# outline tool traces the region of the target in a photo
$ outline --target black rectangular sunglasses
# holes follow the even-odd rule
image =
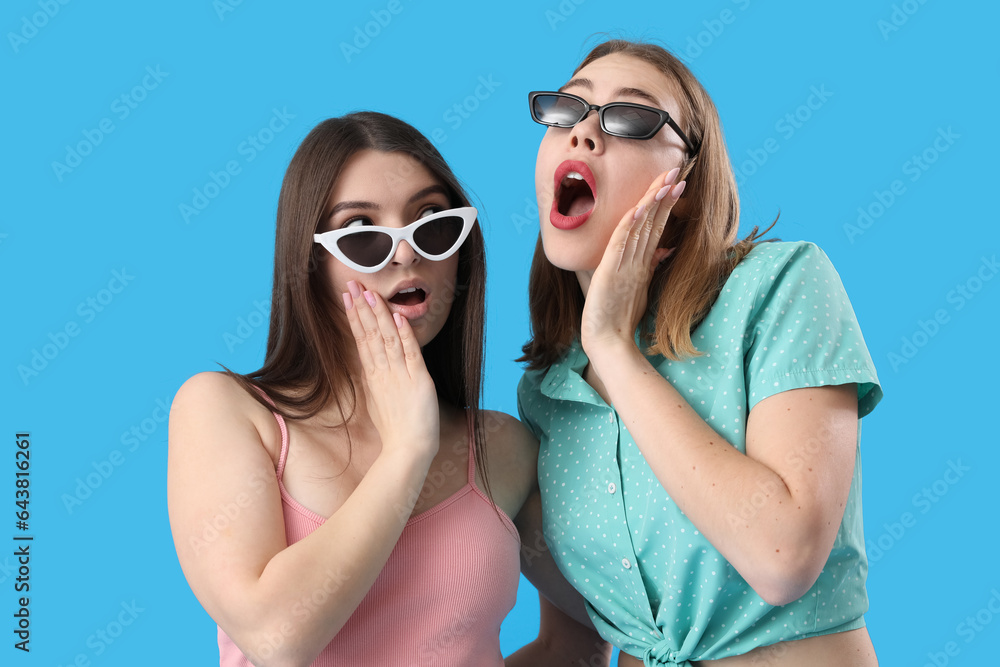
[[[602,131],[612,136],[641,140],[649,140],[666,124],[679,136],[688,148],[691,158],[698,154],[698,149],[666,111],[645,105],[623,102],[614,102],[601,106],[591,104],[583,98],[568,93],[549,91],[534,91],[529,93],[529,106],[532,119],[538,123],[549,126],[565,128],[571,127],[582,121],[593,110],[597,110]]]

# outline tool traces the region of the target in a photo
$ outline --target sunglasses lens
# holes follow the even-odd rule
[[[537,121],[545,124],[566,127],[574,125],[579,121],[587,110],[587,107],[578,100],[572,98],[555,95],[536,95],[532,102],[532,112]]]
[[[459,216],[454,215],[440,217],[423,224],[416,228],[413,234],[414,241],[422,252],[431,255],[437,256],[445,253],[453,248],[460,237],[464,227],[464,220]]]
[[[623,106],[615,106],[604,109],[604,123],[609,133],[619,136],[630,138],[643,138],[652,135],[660,123],[660,115],[645,109]]]
[[[384,261],[391,251],[393,243],[392,238],[386,233],[375,231],[362,231],[343,236],[337,240],[337,246],[344,255],[359,265],[366,267],[374,267]]]

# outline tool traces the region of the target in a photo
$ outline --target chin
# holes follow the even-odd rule
[[[445,321],[433,322],[425,322],[422,317],[420,320],[411,321],[410,324],[413,329],[414,335],[417,341],[418,345],[422,348],[431,343],[441,332],[444,328]]]
[[[588,234],[582,229],[566,232],[553,228],[542,232],[542,244],[545,255],[549,262],[558,268],[568,271],[592,271],[596,269],[602,258],[609,238],[593,238],[602,235]]]
[[[559,248],[546,246],[543,239],[543,247],[546,257],[551,264],[560,269],[571,272],[595,270],[600,261],[600,256],[595,257],[585,256],[587,249],[580,249],[579,251],[564,244],[558,244]]]

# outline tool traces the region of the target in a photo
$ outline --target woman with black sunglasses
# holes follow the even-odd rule
[[[174,400],[170,419],[168,497],[171,526],[180,563],[195,594],[218,626],[221,665],[500,666],[499,625],[514,603],[519,577],[519,529],[529,547],[540,542],[533,531],[539,520],[535,466],[537,442],[512,416],[480,410],[485,274],[483,239],[467,197],[437,150],[416,129],[392,117],[366,111],[322,122],[306,137],[290,163],[279,198],[270,328],[264,365],[254,373],[201,373],[184,384]],[[594,632],[557,613],[558,641],[525,649],[519,658],[549,665],[561,660],[601,665],[611,650]],[[575,592],[561,579],[546,552],[534,550],[530,559],[550,596],[572,605]],[[589,624],[578,600],[576,611]]]
[[[685,65],[659,46],[615,40],[597,46],[558,91],[529,94],[532,119],[549,126],[537,153],[536,182],[541,228],[530,277],[531,338],[524,347],[525,373],[518,390],[520,416],[540,439],[539,472],[546,535],[562,573],[583,595],[599,633],[623,650],[619,665],[679,665],[870,666],[878,664],[864,622],[867,565],[861,519],[859,423],[882,398],[876,373],[840,278],[822,251],[810,243],[761,242],[757,229],[740,241],[738,193],[715,106]]]

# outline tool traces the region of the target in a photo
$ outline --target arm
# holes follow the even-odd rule
[[[178,558],[193,591],[208,612],[256,665],[308,665],[347,621],[380,572],[411,513],[437,446],[437,411],[432,382],[418,373],[423,363],[411,331],[404,320],[394,350],[383,349],[381,358],[374,343],[361,363],[367,367],[395,368],[397,373],[366,373],[366,390],[370,400],[372,384],[387,399],[386,406],[408,406],[420,415],[380,415],[369,399],[369,408],[382,436],[382,452],[343,505],[317,530],[292,546],[286,543],[280,498],[272,460],[255,425],[254,409],[272,418],[228,378],[213,373],[196,376],[180,389],[171,411],[168,474],[168,506]],[[375,309],[353,308],[352,323],[360,345],[394,335],[384,304],[379,300]],[[412,384],[400,379],[408,362],[416,379]],[[433,418],[428,417],[429,395],[433,400]],[[410,391],[408,402],[396,399]],[[416,433],[413,423],[423,426]]]
[[[580,340],[591,362],[591,380],[617,410],[657,478],[681,510],[766,601],[779,606],[798,598],[812,585],[826,561],[840,524],[851,483],[856,446],[857,398],[854,384],[790,390],[764,399],[752,408],[748,420],[746,454],[741,453],[716,433],[645,359],[634,341],[634,332],[646,306],[646,292],[653,270],[665,251],[656,247],[668,215],[685,184],[674,186],[670,195],[656,201],[653,193],[659,183],[655,182],[638,206],[627,213],[612,235],[603,259],[592,276],[581,276],[586,295]],[[762,496],[766,498],[751,521],[740,518],[740,505]]]
[[[853,476],[857,426],[857,397],[855,384],[790,390],[764,399],[753,408],[748,417],[746,455],[738,451],[706,424],[666,380],[656,372],[633,343],[632,348],[604,348],[590,358],[612,401],[660,483],[691,521],[768,603],[780,606],[799,598],[812,586],[826,562],[840,525]],[[740,510],[754,497],[755,517],[744,519]]]
[[[539,593],[540,615],[539,637],[505,659],[505,666],[510,667],[577,667],[581,665],[596,667],[605,667],[610,664],[612,649],[611,645],[603,640],[593,629],[586,628],[565,614],[544,596]]]

